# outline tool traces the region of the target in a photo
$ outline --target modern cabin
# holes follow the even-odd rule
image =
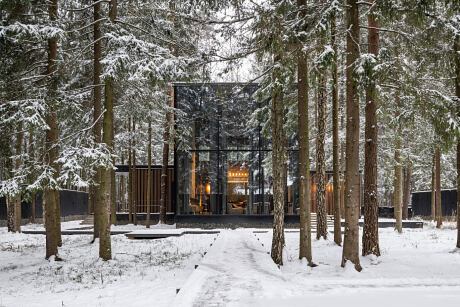
[[[268,108],[268,102],[258,103],[254,96],[258,88],[258,84],[218,83],[176,83],[173,87],[174,104],[176,111],[174,118],[175,129],[174,164],[168,172],[168,212],[176,216],[202,215],[267,216],[273,214],[272,178],[270,174],[271,162],[271,151],[270,128],[265,126],[267,112],[262,112],[263,108]],[[296,133],[293,137],[287,140],[287,150],[285,210],[286,215],[299,215],[298,166],[298,145]],[[136,212],[146,213],[147,166],[137,166],[135,173],[137,184],[135,191]],[[159,213],[159,189],[160,171],[159,167],[152,167],[154,173],[151,192],[151,213]],[[333,198],[332,173],[327,171],[326,201],[328,214],[333,215]],[[311,171],[311,189],[312,211],[316,213],[316,196],[315,171]],[[118,171],[127,175],[127,166],[121,166]],[[120,211],[126,211],[127,207],[119,206]]]

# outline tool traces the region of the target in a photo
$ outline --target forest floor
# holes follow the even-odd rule
[[[5,228],[0,228],[0,306],[237,306],[355,306],[366,301],[369,306],[430,306],[437,305],[456,306],[460,298],[460,251],[455,249],[456,230],[453,224],[446,223],[442,229],[437,229],[431,224],[425,224],[423,229],[405,229],[401,235],[389,228],[379,229],[382,257],[361,257],[362,273],[355,272],[353,266],[341,267],[341,247],[335,245],[332,240],[313,240],[313,260],[318,266],[310,269],[304,261],[297,260],[299,232],[286,232],[286,247],[284,251],[284,265],[279,269],[270,259],[271,231],[263,233],[253,229],[221,230],[220,234],[193,234],[154,240],[129,240],[123,235],[112,236],[113,261],[104,262],[98,259],[98,244],[90,244],[91,236],[85,235],[64,236],[60,254],[64,261],[45,261],[45,235],[8,234]],[[77,228],[79,222],[65,222],[62,229]],[[141,226],[116,226],[126,229],[146,229]],[[40,229],[41,225],[29,225],[23,229]]]

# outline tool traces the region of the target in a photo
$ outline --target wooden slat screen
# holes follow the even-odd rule
[[[147,213],[147,199],[148,177],[148,169],[136,169],[137,186],[136,191],[136,203],[137,213]],[[161,187],[161,169],[154,168],[156,169],[151,169],[152,175],[152,179],[150,197],[150,213],[159,213],[160,209]],[[174,169],[168,169],[167,192],[167,212],[173,212],[172,200],[172,196],[174,181]]]

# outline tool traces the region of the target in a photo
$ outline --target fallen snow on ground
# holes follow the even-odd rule
[[[147,306],[167,306],[176,294],[176,288],[180,288],[209,247],[216,235],[201,234],[155,240],[131,240],[122,235],[112,236],[112,250],[113,260],[105,262],[98,258],[98,242],[90,244],[91,236],[81,235],[63,236],[63,246],[58,250],[64,261],[48,261],[44,259],[45,251],[45,235],[8,234],[5,228],[0,228],[0,306]],[[78,225],[75,221],[63,224],[63,229],[73,228]],[[32,225],[23,229],[40,229],[40,226]]]
[[[286,233],[286,247],[284,251],[284,265],[279,269],[271,262],[270,251],[272,233],[253,233],[248,230],[224,231],[212,250],[205,256],[201,265],[191,276],[175,300],[173,306],[331,306],[357,306],[367,301],[369,306],[435,306],[441,304],[448,306],[457,306],[460,299],[460,251],[454,249],[456,241],[456,231],[448,224],[440,230],[427,223],[424,229],[405,229],[402,235],[389,228],[379,229],[380,237],[381,257],[361,257],[362,272],[357,273],[352,265],[348,265],[344,268],[340,267],[342,248],[330,240],[313,240],[313,260],[319,266],[312,268],[307,266],[306,262],[298,260],[299,233]]]
[[[297,260],[299,232],[287,232],[284,265],[279,269],[270,259],[271,230],[265,233],[253,233],[254,229],[221,230],[219,235],[187,235],[156,240],[129,240],[123,235],[112,236],[112,245],[114,260],[106,262],[97,259],[98,245],[89,243],[91,236],[85,235],[63,236],[64,246],[59,250],[64,262],[47,261],[43,259],[45,239],[43,235],[9,234],[5,228],[0,228],[0,306],[223,306],[339,306],[355,306],[364,304],[375,306],[457,306],[460,299],[460,251],[454,249],[456,241],[456,230],[453,224],[446,223],[442,229],[436,229],[433,224],[425,224],[425,229],[405,229],[402,235],[389,228],[379,229],[382,257],[360,257],[363,270],[360,274],[350,265],[344,268],[340,266],[342,249],[329,240],[313,240],[313,260],[318,266],[310,269],[304,261]],[[76,228],[74,224],[63,223],[63,228]],[[127,229],[146,229],[139,226],[127,225]],[[194,264],[200,264],[195,271]],[[181,288],[176,296],[176,288]]]

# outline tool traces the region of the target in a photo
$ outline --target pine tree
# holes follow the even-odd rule
[[[299,150],[299,174],[300,182],[299,186],[300,230],[299,259],[306,258],[309,264],[312,265],[311,232],[311,210],[310,187],[310,159],[309,136],[308,93],[308,59],[306,53],[302,50],[305,43],[305,36],[299,38],[299,44],[297,53],[298,95],[298,128]],[[297,5],[300,9],[306,5],[306,0],[297,0]],[[305,18],[306,13],[302,12],[301,19]],[[300,31],[305,30],[300,28]]]
[[[377,119],[377,88],[375,82],[375,76],[371,76],[371,80],[367,86],[366,91],[366,96],[365,115],[366,119],[365,126],[365,135],[364,152],[365,156],[364,169],[364,222],[362,242],[362,256],[373,254],[380,257],[379,241],[378,238],[378,208],[377,169],[378,130]],[[379,48],[379,25],[371,8],[368,17],[368,52],[378,58]],[[370,3],[375,2],[371,0]]]
[[[359,257],[359,235],[360,195],[359,152],[359,105],[358,90],[356,82],[354,78],[354,66],[359,56],[359,14],[358,5],[356,0],[347,0],[347,45],[346,49],[347,53],[346,68],[346,110],[347,114],[346,135],[346,159],[345,186],[347,190],[345,193],[345,229],[342,260],[342,266],[344,266],[348,260],[353,263],[357,271],[361,271],[361,267]]]
[[[338,72],[338,52],[337,41],[336,18],[335,13],[331,18],[331,44],[334,55],[332,69],[332,114],[333,158],[333,190],[334,224],[334,242],[340,246],[342,242],[341,227],[341,215],[340,196],[339,194],[341,185],[340,184],[340,172],[339,149],[339,123],[338,119],[339,113],[339,95]]]
[[[45,163],[54,169],[53,181],[49,182],[43,193],[43,201],[45,209],[46,248],[46,259],[52,256],[58,257],[58,246],[60,242],[60,223],[57,218],[57,207],[60,206],[59,199],[59,192],[56,187],[56,181],[58,177],[57,172],[59,168],[56,162],[58,155],[58,137],[57,114],[56,106],[55,102],[57,86],[56,66],[57,54],[57,38],[53,37],[48,40],[48,50],[47,75],[49,76],[48,83],[48,89],[47,110],[45,119],[49,128],[46,132],[45,143]],[[58,0],[53,0],[49,5],[48,10],[51,23],[55,22],[58,17]]]

